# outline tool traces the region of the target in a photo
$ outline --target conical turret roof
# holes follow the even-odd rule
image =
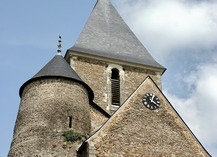
[[[58,55],[58,54],[48,63],[35,75],[34,75],[32,79],[41,77],[50,76],[59,76],[74,79],[80,81],[82,81],[75,71],[74,71],[61,55]]]
[[[163,72],[165,69],[163,66],[156,62],[146,49],[138,39],[127,25],[113,6],[109,0],[98,0],[84,28],[78,39],[73,47],[67,50],[70,51],[74,51],[79,52],[110,58],[116,59],[129,62],[145,65],[162,69]]]
[[[32,78],[26,82],[21,86],[19,94],[20,94],[20,98],[22,95],[22,93],[26,85],[35,80],[42,79],[40,78],[55,77],[59,77],[71,79],[74,81],[78,82],[85,86],[85,87],[88,91],[90,100],[92,101],[93,99],[93,92],[89,86],[81,80],[81,79],[77,74],[70,66],[62,56],[61,54],[58,54],[48,63],[35,75]]]

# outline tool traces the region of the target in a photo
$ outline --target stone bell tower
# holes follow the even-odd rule
[[[95,95],[94,102],[109,113],[112,113],[119,108],[121,104],[125,101],[147,76],[151,76],[159,87],[161,88],[161,76],[166,69],[156,61],[138,39],[119,14],[109,0],[97,0],[96,4],[86,24],[74,46],[68,49],[65,58],[67,61],[84,81],[89,85],[94,92]]]
[[[65,139],[62,135],[65,131],[69,131],[71,130],[84,136],[88,136],[90,133],[91,124],[90,123],[89,102],[93,101],[93,93],[89,86],[84,83],[64,59],[58,49],[58,54],[46,65],[32,78],[23,84],[20,89],[20,93],[21,101],[15,126],[13,139],[8,156],[11,157],[29,156],[40,157],[44,156],[48,157],[61,156],[75,156],[76,150],[81,141],[77,141],[72,143],[66,143]]]

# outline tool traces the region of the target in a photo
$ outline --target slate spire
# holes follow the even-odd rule
[[[120,60],[149,66],[159,68],[164,72],[165,68],[155,61],[153,57],[149,53],[127,25],[111,3],[110,0],[98,0],[84,28],[78,39],[73,47],[67,50],[69,51],[73,51],[100,56],[108,58],[111,58]]]

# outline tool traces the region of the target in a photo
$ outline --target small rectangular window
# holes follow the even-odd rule
[[[69,116],[69,128],[73,127],[72,126],[72,116]]]

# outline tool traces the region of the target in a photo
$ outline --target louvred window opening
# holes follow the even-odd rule
[[[112,105],[114,105],[119,106],[120,104],[120,86],[119,73],[118,69],[112,69],[111,81],[111,85],[112,99]]]

